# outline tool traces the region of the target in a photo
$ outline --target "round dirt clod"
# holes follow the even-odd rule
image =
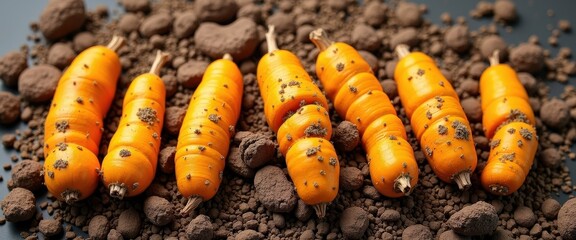
[[[548,148],[540,152],[540,158],[544,166],[548,168],[552,168],[553,169],[559,167],[563,160],[561,153],[558,149],[554,148]]]
[[[342,167],[340,173],[340,186],[342,189],[347,191],[356,190],[360,189],[363,185],[363,179],[362,171],[359,169],[355,167]]]
[[[12,93],[5,91],[0,91],[0,124],[6,125],[11,124],[15,122],[19,119],[20,115],[20,98]]]
[[[360,207],[352,207],[345,209],[342,213],[340,217],[340,228],[345,238],[350,239],[361,239],[369,225],[368,213]]]
[[[541,210],[544,216],[548,219],[555,219],[557,216],[561,207],[560,203],[555,199],[551,198],[549,198],[544,201],[541,206]]]
[[[537,218],[532,209],[525,206],[520,206],[515,210],[513,215],[515,220],[517,224],[523,227],[530,228],[536,223],[537,219]]]
[[[476,236],[490,234],[495,230],[498,224],[498,217],[495,207],[483,201],[480,201],[472,205],[465,207],[451,216],[447,222],[447,226],[449,227],[457,233],[466,236]]]
[[[230,24],[223,26],[213,23],[202,23],[196,31],[194,38],[197,49],[214,59],[221,58],[226,53],[230,53],[235,61],[240,61],[249,57],[255,50],[259,42],[259,34],[255,23],[251,19],[245,18],[240,18]]]
[[[360,135],[357,126],[351,122],[347,121],[343,121],[334,129],[333,136],[334,146],[339,150],[347,152],[354,150],[357,146],[360,140]]]
[[[196,14],[202,22],[206,22],[227,23],[231,21],[235,16],[237,12],[239,7],[235,0],[197,0],[194,4],[194,9]]]
[[[395,14],[398,19],[398,21],[401,26],[408,27],[416,27],[420,26],[423,20],[422,19],[421,13],[419,8],[417,4],[408,2],[400,2],[397,7],[395,11]]]
[[[5,85],[9,87],[14,87],[18,85],[18,78],[21,73],[28,67],[27,60],[25,55],[19,52],[12,51],[5,54],[5,55],[0,58],[0,78]]]
[[[86,17],[84,1],[82,0],[50,0],[42,12],[38,24],[39,29],[48,40],[56,40],[65,36],[81,28],[85,21]]]
[[[76,54],[72,48],[67,44],[61,43],[60,43],[53,44],[48,53],[47,63],[54,66],[58,67],[59,69],[63,69],[69,65],[76,56]]]
[[[76,52],[80,52],[92,46],[96,45],[97,41],[95,35],[90,32],[82,32],[75,35],[73,41],[73,47]]]
[[[176,136],[180,131],[181,126],[183,121],[186,114],[186,109],[180,107],[172,106],[167,108],[166,107],[165,114],[164,125],[164,129],[169,133]]]
[[[214,234],[214,232],[212,228],[212,224],[209,217],[205,215],[199,215],[193,219],[187,226],[185,230],[186,234],[186,236],[189,240],[204,239],[212,239]]]
[[[574,221],[576,218],[576,198],[572,198],[564,203],[564,204],[560,209],[558,215],[558,231],[560,232],[560,236],[564,239],[576,239],[576,221]]]
[[[570,122],[570,118],[569,108],[564,101],[554,98],[553,99],[542,104],[540,111],[540,117],[543,123],[549,127],[555,129],[562,129]]]
[[[144,201],[144,205],[143,209],[147,219],[155,225],[158,226],[163,226],[171,222],[174,218],[174,205],[164,198],[159,197],[155,196],[150,196]]]
[[[515,22],[518,18],[516,8],[514,2],[513,2],[509,0],[497,0],[494,4],[494,18],[496,21],[500,21],[505,23],[508,24]]]
[[[289,212],[296,206],[296,198],[293,185],[286,177],[282,169],[274,166],[265,166],[256,173],[254,179],[255,194],[256,198],[264,207],[273,212]]]
[[[135,238],[139,235],[141,231],[142,221],[138,213],[135,209],[131,208],[123,211],[120,215],[118,219],[118,224],[116,228],[116,231],[121,234],[125,238],[129,238],[127,239]]]
[[[148,0],[120,0],[121,5],[122,5],[127,12],[148,12],[150,9],[150,1]]]
[[[457,25],[448,29],[445,34],[444,39],[446,46],[459,53],[463,53],[467,51],[471,46],[469,33],[468,32],[468,27],[459,25]]]
[[[168,33],[172,27],[172,23],[173,19],[170,15],[163,13],[152,15],[145,19],[142,23],[139,28],[140,33],[145,37],[150,37],[154,35],[160,35]]]
[[[54,95],[57,86],[62,73],[61,71],[52,65],[43,64],[28,68],[19,76],[18,87],[21,97],[31,102],[38,103],[45,102],[51,100]]]
[[[274,142],[273,142],[265,136],[260,134],[252,134],[242,140],[239,146],[239,150],[241,155],[241,159],[245,162],[247,166],[251,168],[256,169],[264,165],[270,161],[275,155],[276,151]]]
[[[90,221],[88,227],[88,234],[91,239],[99,240],[104,239],[106,239],[107,236],[109,231],[109,221],[107,217],[102,215],[95,215]]]
[[[53,219],[44,219],[39,221],[38,229],[44,236],[48,237],[52,237],[57,235],[61,233],[63,228],[60,222],[60,221]]]
[[[534,44],[528,43],[522,43],[511,50],[510,55],[510,60],[512,65],[520,72],[538,73],[544,66],[544,60],[543,49],[539,46]]]
[[[162,149],[159,154],[158,161],[159,166],[161,171],[167,174],[173,174],[175,169],[174,156],[175,158],[176,147],[172,146],[169,146]]]
[[[198,27],[199,25],[199,20],[195,13],[192,11],[187,11],[179,15],[177,15],[173,25],[173,31],[175,36],[180,39],[190,37]]]
[[[401,29],[395,34],[390,38],[390,45],[391,49],[393,49],[400,44],[404,44],[410,46],[408,47],[413,47],[417,45],[420,41],[417,30],[415,28],[409,27],[410,28],[405,28]]]
[[[432,233],[429,228],[425,226],[420,224],[419,224],[409,226],[405,229],[402,234],[402,239],[405,240],[430,240],[434,239]]]
[[[43,165],[38,162],[30,160],[23,160],[15,165],[12,170],[12,177],[13,187],[19,187],[27,189],[33,192],[39,190],[43,187],[43,180],[44,182],[43,173]]]
[[[24,188],[15,188],[10,191],[0,203],[0,206],[7,221],[14,222],[19,222],[26,221],[32,218],[36,214],[35,198],[34,194],[30,191]]]
[[[496,35],[491,35],[482,39],[479,48],[482,55],[485,59],[489,59],[493,54],[495,50],[499,50],[499,58],[500,62],[504,62],[504,60],[506,60],[508,56],[507,44],[506,43],[500,36]]]
[[[359,24],[354,26],[351,33],[351,44],[358,50],[374,51],[378,49],[381,45],[381,41],[375,31],[373,27],[363,24]]]
[[[140,25],[140,20],[137,15],[129,13],[127,13],[120,17],[120,18],[117,25],[120,30],[126,33],[128,33],[139,30]]]

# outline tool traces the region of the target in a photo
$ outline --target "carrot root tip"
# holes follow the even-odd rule
[[[313,42],[320,51],[323,51],[333,44],[333,42],[329,39],[327,33],[321,28],[319,28],[309,33],[309,39]]]
[[[267,33],[265,35],[267,43],[268,51],[268,53],[278,50],[277,42],[276,41],[275,26],[273,25],[269,25],[268,27],[269,29]]]
[[[470,187],[471,186],[470,171],[466,170],[456,174],[453,177],[453,179],[457,184],[460,190],[464,190]]]
[[[411,178],[408,174],[404,174],[406,175],[402,175],[397,178],[394,183],[394,189],[399,192],[401,192],[406,196],[410,195],[413,189],[410,182]]]
[[[229,53],[225,53],[222,58],[223,59],[233,61],[233,58],[231,54]]]
[[[325,217],[326,213],[326,211],[328,203],[320,203],[318,204],[313,206],[313,207],[315,211],[317,216],[321,219],[323,219]]]
[[[180,214],[185,215],[189,214],[191,212],[199,206],[203,201],[202,197],[198,196],[193,196],[189,198],[187,203],[184,208],[180,211]]]
[[[124,184],[114,183],[109,185],[110,195],[110,196],[121,200],[125,195],[127,190]]]
[[[64,200],[67,204],[71,205],[78,201],[80,196],[80,195],[79,191],[67,189],[69,190],[64,191],[61,195]]]
[[[125,42],[125,38],[124,38],[120,36],[114,35],[112,38],[112,39],[106,47],[116,52],[123,46]]]
[[[158,50],[155,58],[152,65],[150,71],[148,72],[156,75],[160,75],[160,71],[163,66],[168,60],[170,56],[169,54]]]
[[[509,191],[507,187],[499,184],[489,185],[489,190],[493,193],[499,195],[507,195]]]
[[[401,59],[410,54],[409,47],[406,45],[404,44],[400,44],[395,47],[395,51],[399,58]]]

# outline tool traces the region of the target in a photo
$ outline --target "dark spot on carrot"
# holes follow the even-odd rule
[[[319,149],[315,147],[311,147],[306,150],[306,154],[308,157],[316,154],[319,150]]]
[[[53,179],[54,177],[54,172],[52,171],[48,171],[47,174],[49,177]]]
[[[55,123],[57,131],[63,133],[65,133],[68,128],[69,128],[69,124],[68,121],[64,120],[60,120],[62,121],[58,121]]]
[[[461,122],[459,121],[454,121],[452,124],[452,126],[455,130],[455,136],[453,136],[457,139],[465,140],[469,140],[470,134],[467,127]]]
[[[139,183],[137,182],[135,182],[132,186],[132,190],[136,190],[139,186]]]
[[[204,184],[207,186],[210,185],[210,180],[205,180]]]
[[[422,69],[418,69],[417,71],[417,75],[420,76],[424,75],[425,73],[426,72]]]
[[[125,149],[121,149],[119,153],[120,156],[123,157],[127,157],[131,156],[131,152],[129,150]]]
[[[288,86],[298,86],[298,87],[302,84],[300,82],[292,80],[292,82],[291,80],[288,84]]]
[[[523,145],[523,144],[522,140],[517,140],[517,145],[520,149]]]
[[[84,68],[89,69],[89,66],[87,64],[83,64],[83,66]]]
[[[514,160],[515,156],[515,155],[514,151],[513,153],[502,154],[500,158],[498,159],[501,161],[510,161]]]
[[[355,86],[349,85],[349,90],[353,93],[357,93],[358,90]]]
[[[292,136],[289,134],[287,134],[286,137],[288,141],[292,141]]]
[[[327,132],[327,129],[322,126],[320,122],[316,122],[318,123],[314,123],[307,127],[304,132],[306,136],[306,137],[317,136],[322,136],[320,137],[326,136]]]
[[[206,147],[204,146],[198,146],[198,149],[202,152],[206,150]]]
[[[187,174],[186,177],[187,180],[190,180],[191,178],[191,174]]]
[[[443,135],[447,134],[448,133],[448,129],[447,127],[443,125],[439,125],[438,128],[438,134]]]
[[[76,100],[77,103],[82,104],[83,104],[84,101],[83,100],[81,97],[77,97]]]
[[[336,65],[336,69],[339,73],[340,72],[344,69],[345,65],[342,63],[337,63]]]
[[[66,143],[62,142],[61,142],[57,144],[56,143],[56,147],[57,147],[59,151],[66,151],[68,146]]]
[[[62,159],[58,159],[53,165],[54,168],[58,170],[59,170],[67,168],[68,164],[68,161]]]
[[[202,133],[201,132],[199,129],[195,129],[194,132],[194,133],[198,135]]]
[[[324,158],[323,156],[318,156],[317,160],[321,162],[323,162]]]
[[[444,82],[442,81],[440,81],[439,84],[441,87],[444,87]]]
[[[147,123],[148,125],[152,125],[159,121],[156,115],[157,115],[157,113],[154,109],[147,107],[143,108],[139,108],[136,115],[142,121]]]
[[[405,162],[403,162],[402,165],[403,168],[407,168],[407,163]]]
[[[516,130],[514,128],[510,128],[506,131],[510,134],[514,134]]]
[[[217,114],[210,114],[208,117],[209,120],[215,123],[218,123],[219,119],[220,119]]]
[[[318,188],[319,186],[320,185],[316,182],[313,183],[315,184],[313,184],[315,188]]]
[[[429,111],[426,112],[426,117],[429,119],[433,118],[432,117],[432,113]]]
[[[330,157],[329,162],[329,163],[331,166],[335,166],[337,163],[337,159],[334,157]]]
[[[495,139],[491,141],[490,144],[489,143],[491,149],[493,149],[497,147],[497,145],[498,147],[501,141],[500,139]]]
[[[83,151],[83,147],[81,146],[77,146],[77,149],[81,151]]]
[[[427,146],[425,148],[426,153],[428,156],[432,156],[433,154],[433,152],[431,148]]]
[[[522,128],[521,128],[519,132],[522,137],[529,141],[532,140],[533,135],[528,129]]]
[[[397,137],[394,135],[390,135],[389,138],[391,140],[397,140]]]
[[[326,175],[326,171],[324,170],[320,170],[320,174],[322,175]]]
[[[411,76],[407,78],[409,79],[408,80],[410,81],[414,78]]]

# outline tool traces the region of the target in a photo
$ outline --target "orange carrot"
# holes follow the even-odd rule
[[[538,141],[534,125],[535,121],[534,114],[530,105],[528,96],[515,72],[508,64],[499,64],[498,51],[494,51],[494,56],[490,57],[491,66],[485,70],[480,79],[481,100],[483,115],[483,124],[486,137],[491,139],[491,149],[488,161],[481,175],[481,183],[486,190],[497,195],[509,195],[517,191],[523,183],[531,168],[538,145]]]
[[[54,196],[70,204],[86,198],[92,194],[98,185],[100,166],[97,156],[103,128],[103,119],[106,115],[115,94],[117,80],[121,70],[119,58],[115,52],[122,46],[124,39],[115,36],[108,46],[95,46],[87,49],[77,56],[60,79],[44,127],[44,151],[45,155],[44,170],[45,185]]]
[[[257,69],[257,78],[264,105],[266,119],[269,125],[276,133],[281,153],[285,156],[288,172],[294,183],[299,197],[307,204],[313,206],[317,214],[321,218],[325,216],[327,206],[336,196],[338,192],[338,184],[340,167],[334,147],[329,141],[331,136],[332,129],[327,110],[328,106],[326,99],[318,87],[314,84],[296,56],[288,51],[278,49],[275,38],[274,26],[269,26],[269,31],[266,36],[269,51],[259,61]]]
[[[194,92],[180,131],[175,158],[175,165],[177,185],[179,190],[183,196],[189,199],[186,205],[181,212],[188,213],[194,209],[202,202],[211,199],[217,192],[223,176],[225,161],[229,149],[230,139],[233,135],[235,126],[240,114],[243,90],[242,74],[230,55],[226,54],[223,59],[217,60],[210,64],[206,70],[200,84]]]
[[[130,84],[123,101],[123,113],[116,132],[110,142],[107,153],[102,163],[102,181],[109,190],[110,196],[121,199],[125,196],[131,197],[142,193],[151,183],[155,175],[160,144],[160,139],[165,109],[165,97],[166,93],[164,83],[159,76],[161,68],[167,60],[168,56],[159,51],[149,72],[138,76]]]
[[[475,169],[477,164],[477,157],[469,123],[459,101],[457,93],[443,75],[430,57],[420,52],[414,52],[410,53],[407,46],[400,44],[395,49],[400,59],[395,70],[395,79],[398,86],[399,95],[414,132],[429,163],[436,175],[443,181],[448,183],[455,182],[461,190],[471,186],[470,175]]]
[[[330,99],[334,104],[336,111],[347,120],[357,125],[362,138],[363,146],[367,154],[372,182],[376,189],[382,194],[388,197],[397,197],[409,195],[418,180],[418,168],[412,148],[407,140],[406,131],[393,106],[388,96],[384,93],[378,80],[374,75],[369,65],[354,48],[345,43],[331,41],[323,29],[318,29],[310,33],[310,38],[320,51],[316,64],[316,72]]]

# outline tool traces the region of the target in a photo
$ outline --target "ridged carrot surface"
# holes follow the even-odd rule
[[[327,110],[328,106],[327,100],[318,87],[314,84],[296,56],[289,51],[277,49],[274,33],[274,27],[270,26],[269,32],[266,36],[269,52],[260,59],[257,69],[257,79],[261,94],[264,101],[265,115],[269,125],[277,134],[280,151],[285,157],[289,175],[294,183],[299,196],[305,203],[314,207],[318,216],[322,218],[325,214],[327,205],[335,198],[338,192],[340,167],[334,147],[330,142],[332,129]]]
[[[198,206],[201,202],[211,199],[217,192],[223,176],[225,161],[229,149],[230,139],[233,135],[235,126],[240,114],[243,90],[242,74],[229,55],[225,55],[224,59],[216,60],[209,65],[204,74],[201,82],[193,94],[179,133],[175,157],[175,170],[178,189],[183,196],[189,199],[188,203],[182,212],[189,212]]]
[[[412,148],[407,140],[406,132],[403,124],[396,114],[394,107],[387,95],[383,92],[382,87],[378,80],[374,75],[369,65],[352,46],[341,42],[332,42],[321,28],[311,33],[310,38],[320,51],[316,64],[316,72],[330,100],[334,103],[334,107],[340,116],[353,123],[358,127],[369,164],[372,183],[379,192],[388,197],[400,197],[409,194],[418,181],[418,168]]]
[[[60,79],[44,126],[44,151],[45,155],[44,170],[45,184],[50,192],[60,200],[71,203],[84,199],[91,195],[98,185],[100,168],[100,163],[97,157],[104,124],[103,120],[108,111],[114,96],[117,82],[121,69],[119,58],[115,51],[122,45],[123,39],[114,37],[108,46],[96,46],[86,49],[75,58]]]
[[[508,195],[517,191],[523,183],[532,165],[538,146],[538,140],[534,126],[535,118],[526,91],[519,80],[515,71],[508,64],[499,64],[497,52],[491,59],[491,66],[485,70],[480,79],[481,107],[482,105],[484,131],[487,138],[491,139],[491,149],[487,164],[481,173],[481,183],[486,190],[497,195]]]
[[[130,197],[142,193],[151,183],[155,175],[160,145],[160,138],[163,125],[166,92],[163,80],[159,77],[160,69],[167,59],[168,55],[163,54],[159,51],[149,73],[141,74],[132,81],[125,95],[123,102],[123,112],[118,127],[109,144],[108,151],[102,162],[102,181],[109,190],[111,196],[121,199],[126,196]]]
[[[460,104],[458,96],[451,84],[446,79],[435,64],[433,59],[421,52],[409,52],[407,45],[400,45],[395,48],[400,59],[396,67],[394,77],[397,84],[400,98],[407,115],[411,122],[412,129],[419,141],[423,152],[436,175],[443,181],[448,183],[455,182],[461,190],[471,185],[470,176],[477,166],[477,156],[469,122]]]

